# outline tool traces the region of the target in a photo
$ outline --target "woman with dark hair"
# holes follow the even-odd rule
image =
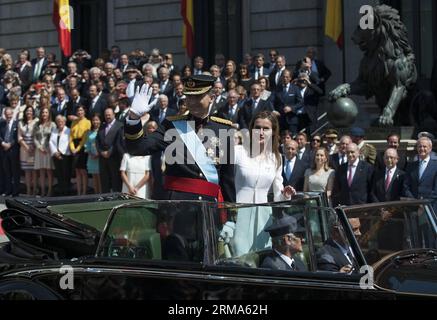
[[[254,79],[250,77],[250,75],[248,65],[244,64],[240,64],[238,70],[238,78],[239,85],[243,86],[247,93],[251,92],[250,91],[250,88],[255,81]]]
[[[19,122],[18,129],[18,142],[20,145],[20,160],[21,168],[25,173],[26,195],[36,195],[37,180],[36,171],[34,171],[35,154],[34,133],[34,127],[36,122],[35,117],[35,109],[31,106],[27,106],[23,113],[23,119]]]
[[[270,90],[270,85],[268,77],[264,76],[262,76],[257,80],[261,87],[261,99],[266,101],[272,98],[272,93]]]
[[[76,175],[77,191],[77,195],[85,195],[87,191],[88,182],[87,169],[87,155],[84,151],[84,147],[87,137],[88,132],[91,128],[91,122],[85,117],[86,113],[85,108],[82,104],[77,107],[76,115],[79,118],[72,122],[70,133],[70,140],[69,144],[71,152],[73,156],[73,167],[75,170]]]
[[[192,69],[189,65],[185,65],[182,69],[182,77],[184,78],[188,77],[192,75]]]
[[[268,203],[268,193],[271,187],[273,191],[274,201],[289,200],[296,192],[291,186],[283,187],[282,168],[282,158],[279,152],[279,126],[277,117],[272,112],[261,112],[253,119],[248,136],[243,139],[243,145],[235,145],[235,179],[236,203]],[[252,207],[239,210],[232,244],[234,253],[238,256],[253,251],[262,249],[270,244],[270,237],[268,233],[264,232],[264,228],[271,223],[271,207]]]
[[[99,129],[101,125],[100,114],[96,113],[92,115],[91,120],[92,125],[91,129],[87,134],[87,139],[85,145],[85,151],[88,155],[87,160],[87,169],[88,173],[92,175],[94,192],[96,194],[100,194],[101,192],[100,172],[99,165],[99,157],[96,146],[96,140]]]
[[[305,176],[304,185],[304,192],[326,192],[329,199],[332,192],[334,182],[335,172],[329,165],[329,154],[328,150],[324,147],[320,147],[315,153],[311,168],[306,170],[304,176]]]

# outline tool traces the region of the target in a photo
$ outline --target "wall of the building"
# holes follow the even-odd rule
[[[32,57],[34,57],[34,49],[40,46],[44,46],[47,52],[53,52],[59,57],[60,51],[58,45],[57,33],[55,27],[52,22],[52,11],[53,1],[49,0],[35,0],[31,1],[25,0],[0,0],[0,47],[7,49],[15,58],[18,52],[24,48],[30,49]]]
[[[182,45],[182,19],[180,13],[180,0],[117,0],[108,2],[108,21],[113,20],[113,33],[108,36],[108,46],[115,44],[120,46],[123,52],[129,52],[137,48],[150,52],[154,48],[159,48],[162,53],[169,52],[173,53],[176,64],[182,64],[185,60],[185,51]]]
[[[281,0],[270,1],[260,0],[251,0],[248,4],[250,14],[248,18],[249,22],[249,38],[247,42],[247,46],[252,53],[256,53],[260,52],[266,55],[266,59],[268,59],[268,50],[275,47],[279,52],[287,57],[287,64],[291,65],[295,64],[297,60],[303,58],[308,46],[314,46],[319,48],[323,45],[322,16],[322,1],[318,0],[297,1]]]

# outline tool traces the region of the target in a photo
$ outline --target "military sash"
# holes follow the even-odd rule
[[[180,121],[174,121],[172,122],[179,135],[182,140],[206,179],[209,183],[219,184],[219,180],[217,170],[214,163],[212,159],[207,156],[207,152],[202,142],[197,135],[195,131],[189,124],[185,119]]]

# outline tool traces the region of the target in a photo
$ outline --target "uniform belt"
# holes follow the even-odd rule
[[[216,198],[219,203],[224,202],[223,196],[219,185],[209,182],[205,180],[188,178],[170,176],[166,176],[165,179],[164,188],[167,190],[198,194],[201,195],[208,196]]]

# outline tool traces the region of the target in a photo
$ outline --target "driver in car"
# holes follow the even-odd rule
[[[278,219],[271,225],[264,230],[269,233],[272,239],[272,250],[264,259],[260,268],[289,271],[307,271],[307,267],[305,265],[296,255],[302,252],[302,238],[297,235],[299,231],[297,221],[293,216],[285,216]]]
[[[342,231],[341,223],[337,220],[330,222],[330,233],[331,237],[327,240],[322,248],[316,252],[318,270],[345,273],[351,273],[357,270],[354,256],[351,248],[348,244]],[[361,235],[360,226],[360,222],[359,218],[351,218],[348,219],[354,234],[358,239]]]

